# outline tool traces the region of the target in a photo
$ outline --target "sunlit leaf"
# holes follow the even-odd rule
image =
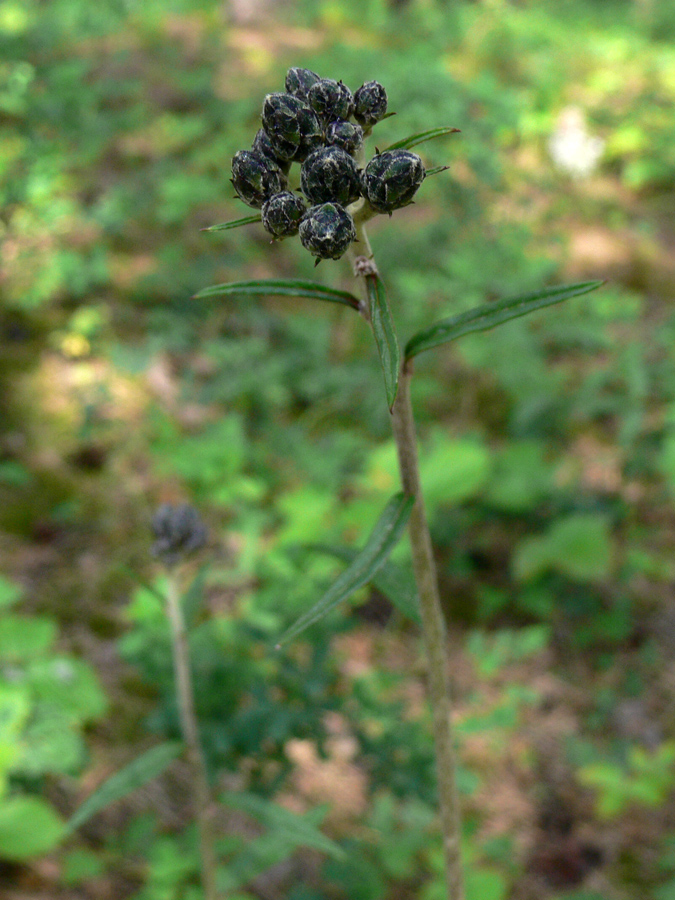
[[[392,408],[397,394],[400,365],[400,351],[389,309],[384,286],[378,275],[367,275],[366,280],[368,294],[370,319],[383,370],[388,406]]]
[[[215,225],[201,229],[204,232],[218,232],[233,229],[242,226],[255,223],[261,221],[261,213],[256,213],[258,214],[251,215],[232,221]]]
[[[181,742],[168,742],[152,748],[110,777],[81,805],[68,822],[68,829],[72,832],[93,816],[113,803],[138,789],[163,773],[168,766],[179,756],[183,748]]]
[[[17,796],[4,800],[0,806],[0,859],[10,860],[20,862],[49,852],[59,843],[65,833],[64,824],[50,805],[39,797]]]
[[[430,328],[420,332],[408,341],[405,350],[405,358],[409,359],[424,351],[454,340],[469,333],[487,330],[511,320],[562,301],[591,291],[601,286],[604,281],[591,281],[580,283],[556,286],[528,294],[506,299],[493,303],[487,303],[454,317],[439,322]]]
[[[193,299],[202,299],[220,296],[246,296],[265,297],[270,296],[299,297],[339,303],[346,305],[358,310],[360,305],[358,299],[351,293],[327,287],[318,283],[299,280],[252,280],[216,285],[204,289],[197,293]]]
[[[317,603],[297,620],[282,636],[277,646],[288,642],[324,616],[338,604],[349,597],[357,590],[369,582],[384,563],[393,549],[399,541],[409,517],[414,501],[412,496],[400,493],[392,498],[377,522],[363,549]]]
[[[442,126],[411,135],[405,138],[393,143],[386,148],[386,150],[403,149],[408,149],[438,137],[454,133],[458,133],[460,129],[448,126]]]

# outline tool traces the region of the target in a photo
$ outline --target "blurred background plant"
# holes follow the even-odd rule
[[[422,147],[425,164],[451,167],[416,204],[370,233],[403,334],[490,299],[556,282],[608,277],[604,290],[420,359],[415,390],[423,442],[423,477],[453,633],[469,900],[669,900],[673,895],[673,799],[675,395],[673,221],[675,182],[675,16],[668,0],[569,0],[559,3],[315,0],[274,2],[6,0],[0,3],[1,338],[0,567],[2,571],[0,891],[11,899],[197,898],[195,836],[184,802],[186,766],[178,759],[161,775],[68,835],[63,822],[111,773],[159,742],[179,738],[168,632],[157,600],[147,523],[158,499],[190,498],[207,521],[212,540],[207,568],[195,571],[190,606],[200,716],[207,760],[222,796],[249,798],[218,808],[231,897],[388,900],[439,896],[441,861],[432,854],[434,784],[429,723],[422,711],[416,628],[375,588],[281,655],[270,651],[275,639],[313,600],[342,564],[331,556],[301,549],[316,540],[351,547],[363,542],[386,499],[399,488],[382,393],[361,388],[382,376],[367,335],[350,313],[275,300],[273,305],[188,300],[203,285],[239,279],[312,275],[312,259],[297,246],[270,247],[260,228],[205,236],[198,229],[242,214],[229,185],[229,160],[257,129],[260,97],[277,86],[289,65],[304,65],[357,86],[372,76],[385,82],[396,117],[381,124],[383,144],[437,121],[459,126],[462,136]],[[601,155],[581,172],[557,164],[551,142],[571,108]],[[345,266],[324,263],[316,272],[331,285],[350,278]],[[392,559],[404,574],[408,563],[403,544]],[[319,835],[347,853],[327,855]]]

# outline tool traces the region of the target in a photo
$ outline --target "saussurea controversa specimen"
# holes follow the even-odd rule
[[[323,597],[280,638],[280,644],[293,638],[374,577],[407,527],[418,594],[418,613],[427,657],[429,698],[433,719],[440,813],[449,900],[465,900],[460,855],[460,815],[448,672],[448,642],[419,475],[417,441],[410,389],[414,359],[419,353],[597,288],[601,281],[560,285],[486,304],[435,323],[409,339],[401,352],[385,290],[367,234],[367,222],[376,215],[391,215],[409,205],[427,179],[448,167],[427,168],[412,147],[459,130],[449,126],[435,127],[399,140],[367,159],[365,144],[377,123],[390,116],[386,89],[376,81],[367,81],[353,93],[343,82],[324,78],[307,69],[291,68],[286,75],[285,91],[265,96],[260,127],[251,149],[236,152],[232,165],[232,182],[238,196],[258,213],[205,229],[211,233],[260,222],[275,241],[296,236],[317,261],[347,257],[358,286],[356,293],[330,288],[316,282],[288,280],[244,281],[213,286],[200,291],[195,297],[293,296],[345,304],[360,313],[371,329],[382,366],[386,399],[396,443],[402,490],[390,500],[364,546]],[[292,164],[300,166],[299,190],[292,191]]]

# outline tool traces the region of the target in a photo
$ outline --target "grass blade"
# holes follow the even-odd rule
[[[454,317],[439,322],[430,328],[420,332],[408,341],[405,350],[405,359],[410,359],[424,351],[454,340],[468,333],[487,330],[516,318],[596,289],[602,285],[604,281],[592,281],[566,285],[560,285],[529,294],[502,300],[495,303],[487,303]]]
[[[269,296],[300,297],[340,303],[359,310],[359,300],[351,293],[326,287],[318,283],[298,280],[252,280],[221,284],[205,288],[194,295],[193,299],[202,299],[220,296],[249,296],[262,297]]]
[[[67,826],[69,831],[75,830],[94,815],[118,800],[126,796],[163,773],[170,763],[182,753],[183,745],[179,742],[166,742],[150,749],[106,780],[79,808],[70,819]]]
[[[385,150],[404,149],[408,149],[438,137],[454,133],[458,133],[461,129],[447,126],[442,126],[422,132],[411,135],[388,146]]]
[[[368,294],[371,325],[380,357],[383,370],[388,405],[390,410],[393,406],[398,388],[398,380],[400,368],[400,351],[389,309],[384,286],[378,275],[367,275],[366,280]]]
[[[223,223],[200,229],[203,232],[218,232],[233,229],[242,226],[255,223],[261,221],[261,213],[256,213],[258,214],[251,215],[235,220],[229,222]]]
[[[400,492],[391,499],[373,529],[363,549],[354,559],[323,596],[311,609],[300,617],[282,636],[277,644],[277,648],[294,638],[311,625],[323,617],[339,603],[351,596],[354,592],[369,582],[386,561],[389,555],[400,539],[408,520],[414,501],[412,496]]]
[[[419,602],[412,572],[388,560],[373,575],[370,582],[403,616],[419,625],[421,621],[419,609]],[[307,549],[334,557],[350,564],[358,556],[358,551],[347,547],[318,544],[307,545]]]

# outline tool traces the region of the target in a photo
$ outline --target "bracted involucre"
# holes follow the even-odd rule
[[[312,109],[298,97],[287,93],[273,93],[267,95],[263,104],[262,119],[263,128],[275,153],[279,158],[290,161],[303,161],[310,152],[323,144],[323,132],[318,118]]]
[[[309,90],[307,94],[307,102],[323,122],[330,122],[336,119],[348,119],[353,109],[353,95],[347,86],[341,81],[337,82],[331,79],[319,79]]]
[[[420,156],[407,150],[397,149],[382,152],[371,160],[362,174],[362,183],[363,193],[372,207],[379,212],[389,213],[409,203],[425,178],[425,169]]]
[[[341,205],[334,203],[325,203],[311,208],[301,223],[299,232],[302,245],[313,255],[319,259],[339,259],[346,251],[349,246],[356,237],[356,231],[353,220],[349,214]]]
[[[387,96],[385,88],[378,81],[371,81],[363,84],[354,94],[354,116],[357,122],[365,127],[370,127],[382,119],[387,111]]]
[[[289,191],[285,191],[275,195],[265,202],[262,208],[262,223],[265,229],[272,235],[277,238],[292,236],[298,233],[300,224],[307,211],[307,207],[301,197]]]
[[[325,136],[327,144],[340,147],[352,156],[356,155],[363,145],[363,130],[360,125],[345,121],[341,119],[337,119],[328,125]]]
[[[312,85],[320,80],[320,76],[311,70],[303,68],[292,67],[288,70],[285,81],[286,91],[306,101],[308,92]]]
[[[359,198],[361,189],[360,180],[355,161],[348,153],[338,146],[330,146],[315,151],[303,163],[301,171],[301,188],[310,201],[315,204],[334,202],[345,206]]]
[[[260,155],[252,151],[241,150],[235,153],[232,162],[232,183],[239,197],[248,205],[254,208],[261,208],[265,200],[271,196],[284,190],[287,185],[287,180],[277,164],[272,159]]]
[[[173,565],[181,559],[202,548],[206,542],[207,533],[198,513],[194,508],[187,504],[176,505],[168,504],[162,504],[153,516],[151,526],[156,540],[152,548],[153,555],[160,557],[166,565]]]

